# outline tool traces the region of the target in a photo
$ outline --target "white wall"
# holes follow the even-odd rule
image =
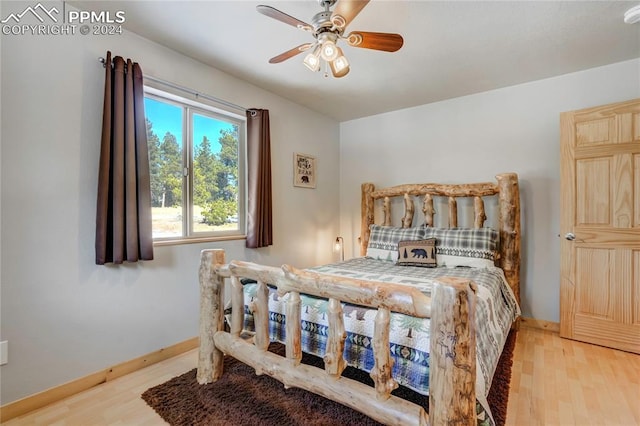
[[[9,340],[9,364],[1,367],[1,403],[4,404],[198,335],[198,265],[200,249],[219,247],[227,249],[228,258],[240,258],[275,265],[287,262],[302,268],[332,261],[332,241],[338,233],[339,123],[130,33],[117,36],[68,35],[64,36],[2,36],[1,69],[2,117],[1,144],[1,340]],[[274,208],[274,246],[252,251],[244,248],[244,241],[156,247],[154,261],[118,266],[95,266],[94,259],[95,205],[100,138],[104,69],[98,61],[107,51],[139,61],[145,73],[240,105],[270,109],[271,122]],[[292,187],[292,152],[317,155],[318,173],[317,190]],[[3,15],[10,12],[3,4]]]
[[[369,181],[381,186],[418,182],[451,182],[491,181],[497,172],[517,172],[520,176],[523,233],[522,292],[522,308],[525,316],[555,322],[559,321],[559,233],[568,231],[559,229],[559,113],[640,97],[640,60],[636,59],[580,72],[492,91],[341,123],[340,127],[341,157],[341,231],[354,256],[358,254],[360,183]]]

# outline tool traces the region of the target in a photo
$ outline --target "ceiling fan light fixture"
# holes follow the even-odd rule
[[[332,73],[334,77],[339,78],[345,76],[350,70],[349,63],[346,57],[342,53],[341,49],[337,48],[341,51],[340,52],[339,56],[334,60],[330,62],[330,66]]]
[[[326,40],[322,43],[321,56],[325,61],[330,62],[336,59],[339,55],[338,48],[335,43],[331,40]]]
[[[320,59],[312,54],[308,54],[305,58],[303,62],[306,67],[312,71],[316,72],[320,70]]]
[[[312,71],[316,72],[320,70],[320,55],[321,45],[317,44],[312,52],[306,55],[303,62],[306,67]]]
[[[323,61],[325,67],[324,76],[328,77],[330,67],[334,77],[342,77],[348,74],[350,70],[349,62],[337,44],[340,39],[349,45],[355,47],[388,52],[395,52],[403,46],[403,39],[400,34],[377,32],[358,31],[352,32],[347,36],[343,35],[348,25],[371,0],[317,0],[323,10],[315,14],[312,19],[311,25],[270,6],[264,5],[256,5],[256,10],[261,14],[310,33],[315,40],[290,49],[270,59],[269,63],[280,63],[301,53],[307,52],[303,62],[306,67],[315,72],[320,71]],[[331,7],[335,5],[335,9],[331,12]]]

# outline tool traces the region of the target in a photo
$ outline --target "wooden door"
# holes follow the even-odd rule
[[[560,336],[632,352],[640,353],[640,99],[561,114],[561,267]]]

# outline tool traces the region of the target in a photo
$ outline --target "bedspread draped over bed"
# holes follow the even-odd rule
[[[406,266],[397,266],[392,262],[363,257],[310,269],[321,273],[358,279],[394,283],[417,287],[426,295],[430,296],[433,280],[439,277],[450,276],[471,279],[478,285],[476,312],[477,336],[477,397],[479,405],[478,424],[493,424],[486,399],[497,364],[512,323],[520,313],[516,300],[506,281],[502,270],[498,268],[439,267],[429,268]],[[398,383],[424,395],[428,395],[429,371],[429,344],[430,340],[429,319],[416,318],[397,313],[391,313],[390,345],[391,355],[393,359],[393,377]],[[343,304],[345,326],[347,337],[345,344],[344,357],[348,365],[370,372],[374,366],[372,340],[376,310],[353,305]],[[328,333],[328,300],[301,294],[302,308],[302,351],[320,356],[324,355]],[[272,288],[269,297],[269,319],[270,337],[272,341],[285,342],[285,303],[287,296],[280,298]],[[253,316],[248,307],[256,293],[257,285],[252,282],[244,285],[245,305],[245,329],[253,331]]]

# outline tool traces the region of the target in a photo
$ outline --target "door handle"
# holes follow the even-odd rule
[[[564,237],[565,237],[566,240],[571,241],[575,240],[576,238],[575,234],[574,234],[570,232],[568,233],[566,233]]]

